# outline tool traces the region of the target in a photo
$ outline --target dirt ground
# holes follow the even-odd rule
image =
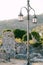
[[[10,62],[0,62],[0,65],[27,65],[27,61],[25,60],[13,59],[12,58]],[[43,65],[43,61],[42,63],[38,62],[40,63],[33,63],[30,65]]]
[[[9,62],[0,62],[0,65],[25,65],[26,64],[26,60],[22,60],[16,59],[11,59],[11,61]]]

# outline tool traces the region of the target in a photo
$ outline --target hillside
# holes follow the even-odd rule
[[[6,29],[16,29],[17,28],[26,30],[27,28],[27,21],[25,16],[24,20],[25,19],[23,22],[19,22],[17,19],[13,19],[9,20],[0,21],[0,35],[1,35],[3,30]],[[33,24],[32,21],[33,16],[30,16],[29,28],[31,29],[42,24],[43,26],[43,15],[41,14],[42,15],[37,15],[38,21],[37,19],[37,24]]]

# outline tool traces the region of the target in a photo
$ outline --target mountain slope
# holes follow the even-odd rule
[[[6,29],[16,29],[17,28],[26,30],[27,28],[27,21],[25,16],[24,20],[25,19],[23,22],[19,22],[17,19],[13,19],[9,20],[0,21],[0,35],[1,35],[3,30]],[[33,16],[30,16],[29,27],[31,29],[42,24],[43,24],[43,15],[37,15],[38,21],[37,19],[37,24],[33,24],[32,21]]]

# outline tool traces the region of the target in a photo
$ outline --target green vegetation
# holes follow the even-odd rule
[[[7,29],[3,31],[3,33],[6,32],[11,32],[11,30],[9,29]]]
[[[29,32],[29,37],[30,45],[32,42],[33,47],[41,47],[42,45],[41,39],[42,41],[41,37],[38,32],[34,31],[33,30],[30,34]],[[13,32],[15,37],[17,41],[19,40],[20,42],[20,38],[22,40],[21,43],[22,41],[26,42],[27,40],[27,35],[25,30],[15,29]],[[35,40],[33,40],[34,37]],[[32,37],[33,35],[33,39]],[[36,43],[35,41],[36,39]]]
[[[29,32],[29,40],[31,45],[32,43],[33,47],[37,47],[42,45],[43,43],[43,35],[41,36],[40,37],[39,32],[33,31],[32,30],[30,34]],[[15,29],[13,30],[14,36],[16,41],[22,43],[23,42],[27,42],[27,32],[24,30],[19,29]],[[2,32],[10,31],[11,33],[11,30],[9,29],[5,30]],[[1,41],[2,37],[0,40],[0,44],[1,42],[0,46],[2,46],[1,43],[2,45],[2,39]],[[33,36],[33,37],[32,38],[32,36]],[[34,39],[33,40],[33,38],[34,38]],[[36,41],[35,42],[35,40],[36,40]]]
[[[27,34],[24,34],[22,38],[24,40],[22,41],[27,41]],[[29,35],[29,40],[32,40],[32,37],[30,32]]]
[[[34,47],[42,47],[42,43],[40,42],[38,43],[37,41],[36,43],[31,45]]]
[[[18,29],[16,29],[13,31],[15,38],[21,38],[22,40],[23,35],[26,34],[26,31]]]
[[[35,39],[39,42],[40,42],[40,36],[38,32],[34,31],[32,32],[31,33]]]

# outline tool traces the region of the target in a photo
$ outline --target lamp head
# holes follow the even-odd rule
[[[37,23],[37,16],[35,15],[34,14],[33,21],[31,22],[36,23]]]
[[[20,12],[19,16],[18,14],[19,20],[20,22],[23,21],[23,14]]]

